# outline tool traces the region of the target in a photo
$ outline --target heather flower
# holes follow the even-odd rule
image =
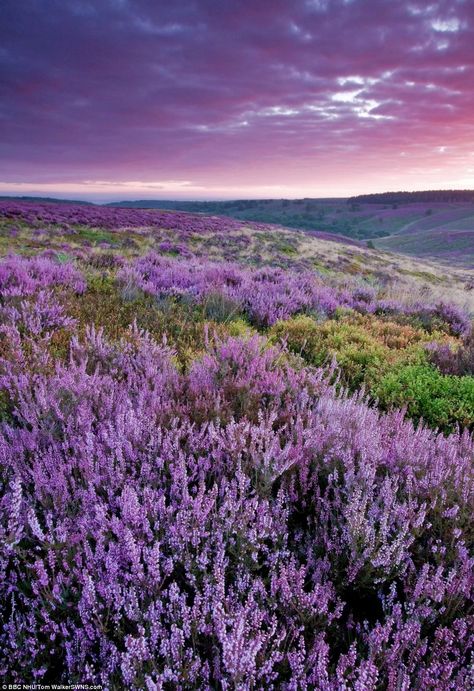
[[[78,679],[108,688],[154,689],[360,689],[466,689],[472,686],[474,567],[471,521],[474,498],[474,439],[467,431],[443,436],[406,418],[402,410],[381,413],[361,392],[350,394],[334,383],[335,369],[310,367],[261,335],[208,340],[186,369],[177,370],[175,349],[133,324],[112,340],[101,327],[80,325],[70,318],[61,295],[84,291],[85,283],[75,267],[43,257],[35,259],[8,258],[0,263],[0,665],[0,675],[13,683],[69,683]],[[178,296],[203,309],[210,295],[220,294],[262,328],[298,312],[331,316],[340,306],[365,313],[404,309],[382,304],[373,290],[352,286],[336,290],[311,273],[164,258],[153,253],[119,269],[122,285],[157,297]],[[52,211],[41,207],[39,223],[100,221],[101,210]],[[462,323],[456,312],[421,305],[456,328]],[[114,210],[104,215],[112,232],[132,217]],[[69,339],[66,354],[58,355],[52,345],[58,336]],[[158,223],[174,215],[161,213],[141,218]],[[183,232],[195,232],[197,221],[190,217]]]
[[[1,553],[2,580],[2,667],[13,678],[44,678],[53,653],[62,660],[58,679],[78,675],[99,683],[136,688],[175,685],[305,688],[396,688],[405,678],[429,686],[436,675],[456,689],[466,683],[473,624],[465,606],[474,593],[473,562],[464,545],[468,538],[466,518],[474,496],[473,441],[467,434],[441,437],[424,428],[416,429],[398,413],[381,415],[358,396],[337,395],[323,371],[292,368],[281,349],[270,348],[259,338],[218,343],[184,375],[173,369],[172,352],[132,326],[131,333],[116,345],[93,328],[72,343],[70,361],[59,363],[39,380],[14,374],[10,384],[17,387],[16,424],[3,424],[0,460],[9,480],[3,487],[2,511],[8,510],[11,540]],[[28,630],[28,660],[15,652]],[[357,648],[343,644],[349,628],[357,639]],[[456,542],[439,552],[439,536]]]

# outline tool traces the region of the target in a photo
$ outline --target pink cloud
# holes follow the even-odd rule
[[[79,191],[83,180],[160,182],[177,181],[176,193],[183,194],[183,180],[202,196],[214,196],[224,189],[258,194],[269,185],[290,195],[346,194],[367,189],[473,186],[474,114],[473,4],[468,2],[403,2],[360,0],[284,0],[223,3],[216,0],[149,1],[105,0],[94,2],[60,0],[4,0],[0,30],[0,160],[0,190],[11,190],[13,185],[76,185]]]

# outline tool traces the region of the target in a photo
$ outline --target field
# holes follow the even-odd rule
[[[401,253],[420,258],[431,259],[470,269],[474,269],[474,205],[472,201],[436,201],[436,199],[417,202],[403,200],[397,201],[369,202],[364,199],[354,199],[246,200],[227,202],[187,202],[159,201],[123,202],[124,207],[139,207],[150,206],[187,211],[220,214],[243,220],[277,224],[304,230],[343,236],[364,243],[370,241],[378,248]]]
[[[468,263],[452,265],[386,252],[379,246],[396,237],[408,256],[423,234],[438,232],[439,214],[457,242],[470,226],[469,215],[450,216],[453,210],[389,209],[376,211],[393,234],[371,250],[357,239],[335,238],[327,226],[314,233],[240,219],[172,211],[3,201],[0,207],[0,678],[16,683],[90,683],[109,689],[175,689],[460,690],[473,689],[474,609],[474,334],[474,284]]]
[[[461,192],[451,200],[439,198],[440,192],[419,193],[420,200],[409,200],[410,195],[372,195],[376,200],[368,201],[371,196],[347,199],[280,199],[197,202],[164,200],[149,200],[118,202],[106,205],[112,214],[120,209],[136,209],[142,214],[149,209],[223,216],[258,226],[271,224],[306,231],[321,239],[328,239],[362,247],[373,247],[420,259],[471,270],[474,268],[474,205],[471,192],[464,200]],[[100,208],[90,205],[89,214],[94,207],[100,215]]]
[[[430,213],[410,223],[388,237],[379,239],[376,243],[377,247],[418,257],[431,257],[455,265],[463,266],[474,269],[474,205],[452,204],[447,209],[443,204],[436,208],[430,207]]]

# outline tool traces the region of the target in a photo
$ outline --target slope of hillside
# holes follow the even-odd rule
[[[414,300],[421,295],[430,295],[434,300],[443,297],[474,312],[473,278],[470,272],[433,262],[415,260],[408,256],[368,248],[362,243],[330,234],[305,232],[273,225],[241,221],[229,218],[160,210],[142,210],[100,207],[22,203],[9,201],[0,203],[0,254],[15,251],[30,254],[47,248],[73,257],[91,251],[96,255],[105,250],[113,254],[132,258],[152,249],[166,255],[234,261],[257,266],[266,263],[284,268],[317,270],[337,281],[358,280],[380,285],[392,295],[412,295]]]
[[[464,224],[468,228],[474,228],[474,205],[470,204],[453,204],[448,206],[430,207],[423,215],[423,216],[401,228],[400,234],[405,234],[409,233],[453,226],[462,228]]]
[[[421,258],[430,258],[470,269],[474,269],[474,210],[472,204],[456,204],[446,208],[440,207],[430,209],[430,214],[415,220],[402,227],[396,232],[387,237],[377,239],[374,243],[379,248],[402,253]]]
[[[469,199],[469,193],[451,192],[452,200],[435,197],[437,193],[420,193],[398,197],[394,195],[376,195],[351,199],[311,199],[289,200],[281,199],[198,202],[164,200],[149,200],[117,202],[102,207],[90,204],[87,215],[76,214],[76,222],[95,223],[104,226],[120,222],[126,224],[127,209],[135,209],[135,215],[130,222],[135,225],[140,220],[145,226],[153,217],[153,213],[178,212],[222,216],[256,226],[282,226],[306,231],[317,237],[335,240],[356,245],[369,242],[379,248],[421,258],[432,259],[468,269],[474,267],[474,205]],[[43,212],[37,217],[48,221],[46,200],[37,200],[36,207],[43,206]],[[61,207],[67,208],[71,203],[53,200]],[[12,207],[15,203],[14,199],[4,200]],[[408,235],[417,236],[407,240]],[[62,215],[58,210],[57,219]]]
[[[377,241],[376,246],[380,248],[409,255],[415,258],[430,258],[457,266],[463,266],[467,269],[474,269],[474,229],[465,230],[446,228],[438,228],[429,231],[411,232],[407,234],[399,234]]]
[[[139,201],[116,203],[120,207],[139,208],[164,208],[205,213],[216,213],[247,221],[271,223],[314,232],[335,234],[361,241],[372,241],[377,247],[414,256],[438,259],[469,268],[474,267],[474,206],[466,192],[442,201],[431,197],[434,193],[426,193],[423,202],[415,194],[414,199],[402,197],[397,201],[396,197],[377,195],[370,201],[365,197],[351,199],[249,200],[218,202]],[[443,246],[442,237],[446,230],[465,231],[463,235],[454,234],[446,235],[447,241]],[[403,236],[416,233],[418,237],[410,241]]]
[[[398,229],[407,223],[422,217],[426,210],[426,205],[411,205],[395,209],[386,204],[348,204],[346,199],[308,199],[291,199],[241,200],[218,202],[190,202],[147,200],[116,203],[109,205],[125,208],[156,208],[223,215],[248,221],[278,224],[299,229],[340,234],[354,239],[361,240],[384,236]]]

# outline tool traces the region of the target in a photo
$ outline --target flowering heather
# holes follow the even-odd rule
[[[30,259],[24,259],[13,255],[0,261],[0,296],[3,300],[8,297],[31,295],[41,288],[48,288],[56,286],[63,286],[71,289],[79,293],[85,290],[85,281],[72,264],[61,264],[45,257],[37,256]]]
[[[349,395],[337,363],[325,367],[313,366],[307,352],[318,352],[321,332],[331,335],[335,355],[365,372],[369,355],[375,374],[389,366],[377,359],[417,346],[424,355],[432,333],[464,353],[471,342],[449,334],[467,331],[467,317],[450,306],[384,302],[376,289],[355,283],[340,288],[313,272],[148,254],[132,261],[106,250],[85,252],[76,265],[60,262],[54,251],[31,258],[9,257],[0,261],[0,679],[9,683],[95,683],[106,689],[198,689],[364,691],[424,689],[464,691],[473,688],[474,602],[474,439],[467,429],[444,434],[412,422],[399,409],[383,413],[359,391]],[[174,253],[182,240],[162,246],[164,253]]]
[[[77,225],[109,229],[115,229],[149,227],[157,227],[177,230],[184,235],[190,233],[221,232],[240,229],[245,222],[233,219],[215,216],[206,216],[181,212],[174,212],[158,210],[134,209],[88,205],[80,205],[45,203],[36,203],[18,202],[11,200],[0,200],[0,218],[9,219],[17,223],[20,221],[34,227],[48,224],[66,227]],[[272,228],[266,224],[252,223],[252,228],[257,229]]]
[[[427,346],[431,361],[445,374],[462,375],[474,375],[474,327],[466,336],[463,343],[457,350],[453,351],[449,344],[432,343]]]
[[[474,497],[473,442],[467,433],[446,438],[414,426],[399,413],[381,416],[359,397],[337,396],[322,370],[295,370],[282,350],[267,347],[263,339],[231,339],[214,347],[183,376],[175,372],[172,352],[133,327],[121,343],[107,343],[100,331],[89,330],[84,340],[72,339],[70,358],[40,377],[12,375],[9,389],[16,394],[15,422],[3,422],[0,444],[2,513],[0,673],[12,680],[96,682],[107,688],[164,688],[468,689],[473,680],[469,665],[474,642],[472,604],[474,590],[471,513]]]
[[[244,269],[233,264],[225,263],[218,264],[197,262],[192,260],[180,262],[164,259],[158,255],[152,254],[138,260],[134,266],[125,268],[118,276],[124,285],[135,286],[146,292],[159,296],[169,295],[178,296],[186,296],[198,302],[204,301],[209,295],[217,292],[234,301],[239,308],[247,312],[252,320],[261,325],[269,324],[303,310],[320,310],[324,312],[334,312],[338,305],[335,291],[316,282],[313,274],[307,273],[298,275],[286,272],[280,269],[267,267],[254,270]]]
[[[298,313],[308,312],[326,316],[333,315],[337,308],[349,308],[363,313],[402,314],[418,317],[423,320],[437,319],[448,324],[454,334],[465,334],[470,328],[471,323],[467,314],[454,306],[441,303],[435,305],[420,303],[410,305],[392,300],[378,299],[375,289],[368,287],[358,287],[339,289],[326,285],[311,271],[303,271],[298,273],[277,268],[265,267],[254,269],[243,268],[231,263],[216,263],[193,260],[178,261],[152,253],[139,259],[131,266],[126,267],[119,273],[119,280],[129,289],[137,288],[155,296],[185,296],[197,302],[203,302],[209,294],[218,292],[231,299],[258,325],[269,325]]]

